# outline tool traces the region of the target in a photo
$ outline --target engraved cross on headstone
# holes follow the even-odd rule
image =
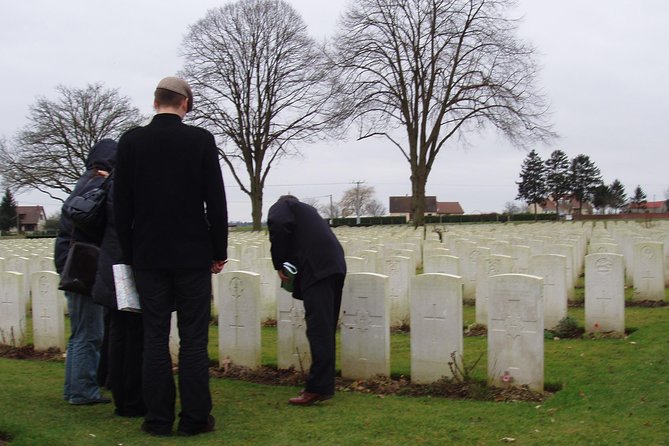
[[[230,323],[228,326],[234,329],[234,333],[235,339],[234,343],[237,344],[240,335],[239,331],[245,327],[245,325],[239,321],[239,313],[240,299],[243,295],[244,289],[242,281],[239,277],[232,277],[229,284],[229,288],[230,294],[233,299],[234,310],[233,311],[234,322]]]
[[[382,319],[382,315],[376,315],[372,314],[366,309],[368,305],[366,303],[369,297],[363,296],[356,296],[358,303],[355,313],[350,313],[344,312],[342,320],[344,329],[360,331],[364,333],[368,331],[373,331],[382,327],[379,321]],[[367,361],[370,352],[369,343],[362,339],[357,344],[357,358],[361,361]]]

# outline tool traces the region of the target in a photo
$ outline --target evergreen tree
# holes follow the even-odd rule
[[[610,187],[604,184],[594,187],[592,201],[593,206],[602,213],[605,213],[606,208],[610,206],[612,196]]]
[[[586,202],[591,202],[593,193],[596,187],[602,185],[602,180],[600,171],[587,155],[580,154],[572,160],[569,173],[571,185],[571,189],[572,195],[579,201],[581,212]]]
[[[529,204],[542,205],[545,203],[548,192],[546,188],[545,173],[545,167],[543,162],[535,150],[532,150],[525,159],[522,166],[520,174],[521,181],[517,182],[518,188],[518,192],[517,199],[521,199]],[[537,205],[534,208],[535,217],[537,212]]]
[[[7,188],[0,204],[0,230],[4,232],[10,230],[10,228],[17,226],[17,204],[10,190]]]
[[[642,189],[638,184],[634,191],[633,197],[631,199],[631,203],[635,208],[640,209],[646,209],[647,197],[645,193]]]
[[[609,187],[611,196],[609,206],[615,209],[619,210],[623,208],[627,202],[627,198],[624,186],[622,184],[618,179],[615,179]]]
[[[548,196],[556,203],[556,211],[559,216],[559,201],[567,196],[571,190],[569,174],[570,163],[566,154],[561,150],[556,150],[551,153],[550,158],[545,162],[546,172],[546,187],[548,192]]]

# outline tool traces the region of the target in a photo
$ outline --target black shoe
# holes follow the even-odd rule
[[[191,429],[187,429],[180,426],[177,431],[177,434],[183,436],[192,436],[200,434],[205,433],[211,432],[215,430],[215,418],[211,415],[209,415],[207,421],[205,425],[199,428]]]
[[[159,430],[149,427],[146,421],[144,421],[141,426],[141,430],[146,433],[153,436],[171,436],[172,434],[171,429],[169,430]]]
[[[68,402],[72,405],[87,405],[102,404],[106,404],[111,403],[111,399],[110,398],[102,397],[98,397],[100,398],[86,399],[78,401],[70,401]]]

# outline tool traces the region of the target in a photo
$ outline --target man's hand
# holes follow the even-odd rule
[[[284,274],[283,270],[277,270],[277,272],[282,282],[289,280],[289,277]]]
[[[211,271],[213,274],[217,274],[221,272],[222,271],[224,266],[227,261],[228,260],[214,260],[212,263]]]

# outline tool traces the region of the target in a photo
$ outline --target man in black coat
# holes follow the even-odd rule
[[[174,421],[175,391],[169,345],[171,311],[176,310],[180,340],[179,363],[179,385],[181,405],[178,434],[193,435],[214,430],[215,421],[210,413],[212,407],[208,376],[208,330],[210,317],[211,273],[220,273],[227,258],[227,207],[217,148],[212,134],[203,129],[182,123],[183,118],[193,107],[193,94],[185,80],[170,76],[159,82],[154,94],[155,115],[149,124],[126,132],[119,141],[119,150],[114,183],[116,225],[125,263],[132,265],[143,314],[144,336],[143,389],[147,412],[142,428],[145,432],[155,435],[170,435]]]
[[[341,303],[343,285],[346,273],[346,267],[343,248],[326,222],[313,207],[301,202],[292,195],[281,196],[270,209],[268,215],[268,226],[271,245],[271,253],[273,264],[283,282],[288,279],[282,270],[284,262],[292,263],[298,269],[293,294],[294,298],[303,299],[307,329],[306,333],[310,347],[312,362],[305,388],[298,397],[289,399],[289,403],[295,405],[308,405],[332,398],[335,388],[335,364],[336,356],[335,335]]]

